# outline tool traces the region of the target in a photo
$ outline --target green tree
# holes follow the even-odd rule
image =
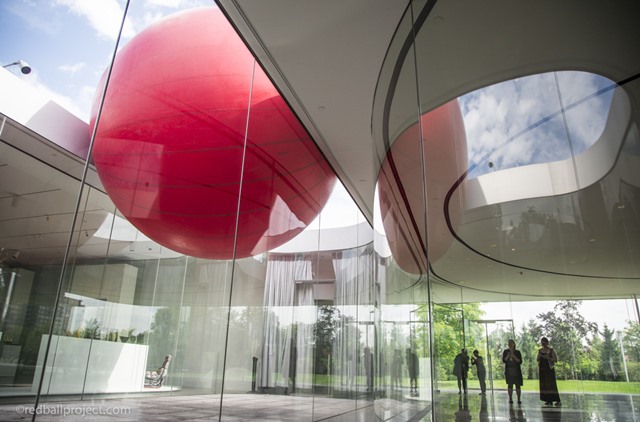
[[[340,312],[333,306],[325,306],[318,307],[318,319],[314,327],[315,348],[314,359],[314,373],[319,374],[328,374],[329,368],[331,364],[333,346],[336,336],[336,329],[337,323],[340,318]]]
[[[479,332],[482,328],[474,324],[465,324],[466,321],[481,319],[483,313],[480,309],[480,303],[468,303],[470,304],[434,305],[433,310],[434,352],[438,379],[443,380],[453,379],[452,370],[453,361],[457,353],[464,347],[471,351],[478,346],[478,338],[482,337]],[[428,322],[427,308],[423,307],[417,313],[419,321]],[[425,350],[429,350],[428,346],[420,344],[430,337],[420,335],[416,339],[419,348],[421,347]]]
[[[624,330],[623,339],[625,348],[625,352],[629,360],[636,362],[640,362],[640,324],[637,322],[627,320],[627,325]]]
[[[526,325],[523,324],[518,335],[517,343],[522,354],[523,360],[522,367],[523,377],[526,379],[538,379],[537,359],[537,352],[539,348],[539,341],[542,336],[542,327],[534,320],[529,320]]]
[[[601,347],[600,356],[599,368],[600,380],[617,381],[621,380],[621,368],[622,368],[620,347],[616,338],[616,334],[615,330],[610,330],[605,323],[602,335],[603,339]]]
[[[183,329],[185,324],[179,325],[180,319],[180,308],[176,307],[164,307],[157,310],[154,316],[149,337],[149,352],[147,361],[148,363],[148,370],[155,370],[164,360],[165,356],[170,354],[174,355],[171,364],[171,368],[182,368],[184,357],[183,351],[187,344],[187,340],[183,338],[178,339],[179,332],[181,337],[186,335],[186,330]]]
[[[601,353],[603,340],[598,334],[589,341],[589,346],[585,349],[585,353],[580,361],[579,368],[582,378],[586,380],[598,380],[598,371],[601,359]]]
[[[557,302],[552,311],[536,315],[542,322],[543,331],[550,340],[559,357],[559,361],[555,367],[559,377],[567,379],[577,379],[580,363],[585,355],[585,348],[588,344],[589,337],[597,333],[597,324],[588,321],[579,313],[579,307],[583,302],[579,300],[567,300]]]

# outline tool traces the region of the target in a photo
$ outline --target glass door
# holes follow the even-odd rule
[[[504,380],[504,370],[502,360],[502,353],[508,346],[508,340],[514,337],[514,327],[513,320],[509,319],[499,320],[468,320],[466,325],[467,341],[467,346],[470,357],[474,350],[478,350],[479,354],[483,359],[486,370],[486,384],[487,392],[494,392],[494,381],[498,381],[495,385],[500,385],[499,382]],[[477,369],[471,364],[470,372],[469,387],[475,389],[480,389],[477,373]]]

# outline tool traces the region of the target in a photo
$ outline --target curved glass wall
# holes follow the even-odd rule
[[[464,79],[453,64],[437,60],[442,49],[459,42],[459,34],[444,33],[443,22],[456,16],[445,3],[417,2],[410,4],[392,42],[379,78],[373,112],[373,132],[377,161],[376,250],[384,260],[384,285],[388,294],[382,297],[382,309],[408,309],[414,313],[405,319],[425,332],[405,330],[411,339],[419,332],[430,372],[425,389],[415,396],[408,381],[399,395],[396,381],[392,377],[387,388],[401,404],[419,404],[435,420],[496,416],[546,418],[539,408],[540,368],[536,360],[541,337],[547,336],[560,358],[554,369],[562,399],[574,409],[588,409],[590,393],[631,395],[620,404],[633,415],[633,397],[639,390],[634,334],[638,325],[638,222],[636,149],[639,139],[633,103],[638,89],[633,74],[619,82],[584,70],[584,66],[550,69],[548,64],[533,63],[525,72],[505,59],[500,72],[473,75],[473,81]],[[502,354],[511,338],[523,355],[522,405],[536,406],[535,410],[509,406]],[[478,369],[470,359],[465,382],[456,376],[456,357],[464,348],[471,358],[476,349],[485,366],[485,387],[480,385]],[[447,98],[438,84],[449,86],[451,72],[460,79]],[[410,377],[408,359],[403,360],[405,376]],[[392,344],[399,335],[397,329],[388,335]]]

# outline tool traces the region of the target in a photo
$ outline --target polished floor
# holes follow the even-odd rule
[[[357,422],[376,421],[407,422],[431,421],[435,413],[435,421],[516,421],[521,422],[548,421],[590,421],[607,422],[640,421],[640,396],[622,395],[562,394],[563,406],[544,406],[535,393],[524,393],[521,404],[509,404],[506,392],[500,391],[485,397],[472,393],[460,396],[455,392],[445,392],[439,393],[433,410],[430,401],[420,398],[405,396],[403,400],[396,400],[400,397],[371,400],[360,400],[276,395],[242,394],[224,395],[220,415],[220,395],[194,395],[139,397],[50,402],[42,403],[37,421],[155,421],[205,421],[209,420],[236,421],[280,421],[289,422],[300,421]],[[23,405],[7,404],[0,406],[0,420],[5,421],[31,420],[32,405],[26,399]]]

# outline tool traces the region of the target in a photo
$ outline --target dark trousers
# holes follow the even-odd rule
[[[457,377],[457,382],[459,391],[460,391],[464,390],[464,392],[467,392],[467,377]]]

